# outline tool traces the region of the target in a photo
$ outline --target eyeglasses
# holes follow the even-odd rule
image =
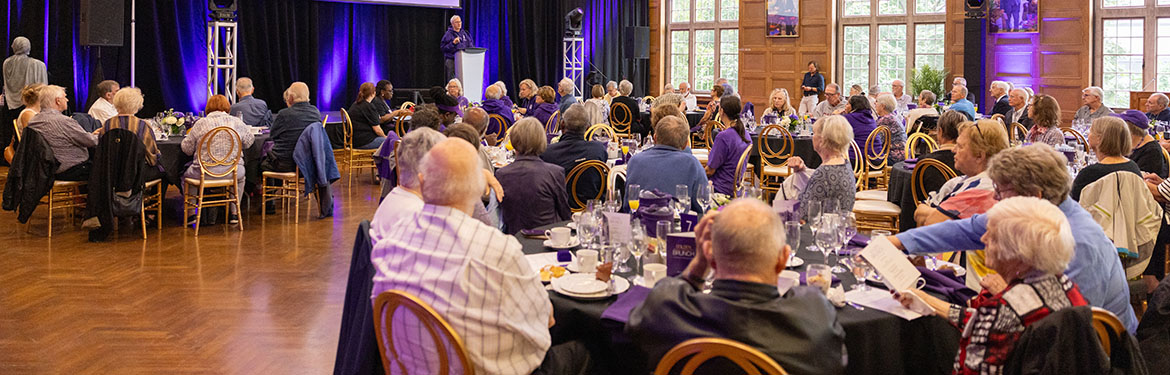
[[[1010,187],[1005,187],[1001,184],[993,184],[994,188],[994,198],[998,201],[1010,197],[1013,197],[1017,195],[1015,189]],[[1008,196],[1009,191],[1011,194]]]

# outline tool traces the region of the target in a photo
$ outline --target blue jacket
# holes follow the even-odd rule
[[[319,121],[305,128],[297,142],[293,157],[301,174],[306,180],[303,194],[307,195],[319,186],[327,186],[339,179],[340,175],[327,134]]]
[[[1115,314],[1130,332],[1134,332],[1138,324],[1135,314],[1129,302],[1129,289],[1116,247],[1089,213],[1070,197],[1058,206],[1069,221],[1075,242],[1074,255],[1064,273],[1077,284],[1084,297],[1094,306],[1101,307]],[[922,254],[961,250],[973,250],[985,248],[981,238],[987,229],[987,215],[979,214],[966,219],[948,221],[903,232],[896,235],[909,254]]]
[[[247,125],[261,127],[266,127],[271,126],[273,119],[272,113],[267,106],[266,102],[249,95],[239,99],[236,103],[231,106],[229,113],[234,116],[238,115],[242,115],[244,121]]]

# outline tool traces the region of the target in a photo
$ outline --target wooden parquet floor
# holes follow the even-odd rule
[[[202,227],[197,238],[190,229],[168,221],[160,231],[151,226],[148,240],[142,240],[140,229],[117,233],[104,243],[89,243],[84,229],[67,223],[62,213],[55,217],[53,239],[45,238],[46,213],[42,206],[33,216],[32,233],[27,233],[11,211],[0,212],[0,374],[321,374],[332,373],[354,233],[359,222],[372,216],[376,208],[378,189],[366,176],[349,188],[344,177],[334,185],[335,213],[332,219],[316,220],[315,202],[301,201],[301,223],[293,225],[292,215],[270,215],[262,222],[257,204],[244,214],[244,231],[221,224]],[[313,206],[310,221],[304,217],[307,206]]]

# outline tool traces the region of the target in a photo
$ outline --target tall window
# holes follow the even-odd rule
[[[843,90],[857,83],[867,91],[871,85],[878,85],[883,92],[890,90],[890,84],[895,79],[907,81],[913,69],[926,64],[942,69],[945,39],[946,0],[837,0],[842,10],[839,17],[840,37],[838,54],[842,61],[840,74]]]
[[[1130,108],[1130,91],[1170,91],[1170,0],[1093,0],[1096,7],[1095,33],[1095,69],[1094,82],[1105,90],[1104,104],[1112,108]]]
[[[667,62],[669,75],[666,80],[676,87],[683,82],[689,82],[695,92],[709,92],[717,78],[726,78],[733,87],[738,87],[738,58],[739,34],[738,30],[739,0],[668,0],[669,23],[668,28],[670,57]]]

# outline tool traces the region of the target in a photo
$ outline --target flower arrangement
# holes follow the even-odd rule
[[[161,130],[171,135],[185,134],[183,126],[186,122],[186,116],[181,112],[175,112],[173,108],[170,108],[156,115],[155,119]]]
[[[798,116],[794,114],[795,115],[789,115],[789,119],[788,130],[791,133],[795,132],[799,127],[801,123],[800,119]]]

